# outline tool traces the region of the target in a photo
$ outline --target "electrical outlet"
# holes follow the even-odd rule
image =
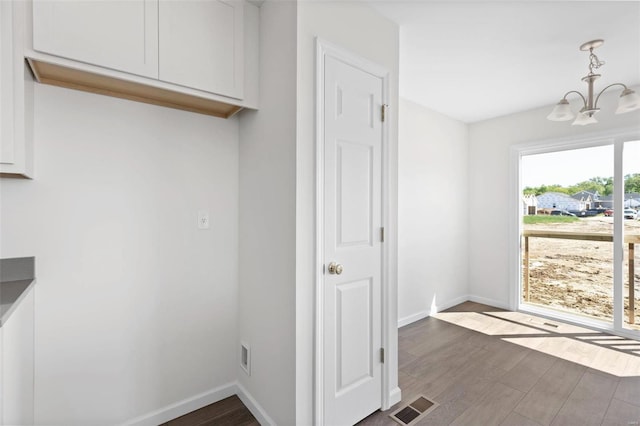
[[[250,347],[247,343],[241,342],[240,361],[240,366],[249,377],[251,374],[251,351]]]
[[[210,227],[210,223],[209,212],[206,210],[199,210],[197,216],[197,223],[198,229],[209,229]]]

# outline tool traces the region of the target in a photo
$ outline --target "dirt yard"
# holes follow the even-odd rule
[[[575,313],[612,321],[613,311],[613,243],[607,242],[536,238],[530,237],[529,241],[530,255],[530,303],[538,304]],[[597,216],[582,219],[572,223],[531,224],[523,226],[527,230],[548,230],[593,233],[613,233],[613,220],[609,217]],[[635,245],[635,328],[640,330],[640,244]],[[625,258],[624,267],[624,303],[625,307],[624,320],[628,322],[628,244],[625,244],[624,253]],[[625,220],[625,233],[640,234],[640,220]]]

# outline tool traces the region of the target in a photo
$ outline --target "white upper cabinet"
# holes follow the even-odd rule
[[[1,119],[0,124],[0,163],[4,163],[12,161],[14,157],[13,114],[13,101],[14,97],[13,76],[13,35],[12,2],[0,2],[0,115]]]
[[[242,1],[236,0],[227,1],[223,0],[159,0],[159,80],[239,99],[243,99],[244,62],[243,21],[244,6]]]
[[[91,64],[138,75],[157,78],[158,74],[158,0],[111,0],[107,1],[85,0],[33,0],[33,48],[37,51]]]
[[[243,108],[258,108],[259,5],[241,0],[19,0],[28,6],[27,43],[24,54],[38,82],[49,84],[222,117],[229,117]]]
[[[17,1],[0,0],[0,177],[33,177],[33,81],[24,61],[23,50],[25,35],[25,18],[23,2]]]

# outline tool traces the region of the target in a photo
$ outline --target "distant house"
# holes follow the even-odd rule
[[[600,198],[598,191],[593,192],[585,191],[580,191],[572,195],[571,197],[584,203],[585,209],[595,208],[595,204]]]
[[[613,197],[612,195],[608,195],[606,196],[602,196],[598,201],[594,203],[594,208],[603,209],[612,209],[613,207]]]
[[[581,204],[585,206],[585,209],[590,209],[593,203],[593,196],[587,192],[585,191],[581,191],[580,193],[574,194],[571,197],[576,200],[578,200]]]
[[[640,207],[640,193],[625,193],[624,196],[624,208],[636,208]],[[595,208],[613,209],[613,196],[611,195],[601,197],[595,204]]]
[[[577,199],[591,197],[592,200],[597,201],[600,197],[600,195],[598,191],[593,192],[587,191],[580,191],[576,193],[571,196]]]
[[[632,193],[629,193],[625,194],[625,198],[624,205],[625,208],[633,208],[637,209],[640,205],[640,193],[634,193],[636,192]]]
[[[523,215],[535,215],[537,212],[537,197],[533,194],[525,194],[522,198],[522,206],[523,212],[522,210]]]
[[[586,209],[584,201],[576,199],[566,194],[555,192],[547,192],[537,196],[537,209],[542,209],[574,210],[582,210]]]

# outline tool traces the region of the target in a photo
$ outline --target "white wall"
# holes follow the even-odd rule
[[[401,326],[409,323],[466,300],[468,289],[467,265],[468,257],[468,128],[465,124],[407,100],[400,99],[399,124],[399,195],[398,280],[398,315]]]
[[[569,137],[583,138],[595,134],[625,128],[640,129],[640,111],[619,115],[613,114],[619,91],[603,95],[600,101],[599,124],[586,126],[571,126],[571,122],[552,122],[545,119],[554,105],[481,122],[469,125],[469,196],[468,213],[470,222],[469,231],[469,278],[470,292],[476,300],[500,307],[509,307],[510,288],[517,285],[509,277],[510,259],[509,225],[514,209],[518,209],[519,204],[509,205],[510,171],[510,147],[515,144],[531,143]]]
[[[260,110],[256,112],[244,111],[240,118],[240,248],[239,340],[251,345],[251,377],[247,376],[240,367],[238,356],[234,365],[240,383],[277,425],[295,425],[295,291],[296,251],[295,243],[296,149],[295,142],[296,116],[296,2],[269,0],[263,3],[260,12]],[[234,353],[239,354],[239,341],[234,348]]]
[[[36,256],[37,274],[35,312],[35,416],[37,425],[111,425],[132,419],[235,380],[238,214],[238,122],[37,84],[35,96],[36,180],[1,180],[1,257]],[[196,229],[196,214],[199,209],[210,210],[212,228],[206,232]]]
[[[307,425],[312,423],[313,356],[315,247],[314,237],[315,189],[315,38],[319,37],[382,66],[389,71],[390,104],[389,127],[389,159],[391,166],[389,195],[392,207],[397,204],[397,138],[399,30],[396,24],[381,16],[367,5],[357,2],[338,2],[304,1],[298,4],[298,63],[297,145],[296,232],[296,341],[296,424]],[[392,341],[387,362],[393,366],[397,362],[394,348],[397,340],[397,330],[395,326],[396,309],[397,259],[396,235],[397,218],[394,210],[390,217],[390,227],[387,231],[389,248],[392,260],[389,275],[389,283],[392,287],[390,315],[395,321],[387,328]],[[397,387],[397,378],[393,374],[387,387],[389,392]]]

